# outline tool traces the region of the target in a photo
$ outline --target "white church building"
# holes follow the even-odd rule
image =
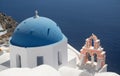
[[[42,64],[46,64],[51,66],[57,69],[58,68],[62,65],[66,65],[67,63],[67,39],[61,31],[60,29],[55,22],[48,18],[44,17],[39,17],[36,13],[36,16],[29,18],[21,22],[16,29],[10,41],[11,45],[11,51],[10,55],[11,59],[11,67],[28,67],[33,68]]]
[[[39,76],[37,75],[44,76],[90,76],[103,76],[107,75],[112,76],[119,76],[118,74],[110,72],[107,72],[107,65],[105,62],[106,57],[104,49],[100,46],[100,41],[97,37],[97,36],[93,34],[88,38],[87,37],[86,42],[82,49],[81,48],[80,52],[68,44],[68,40],[67,38],[62,32],[58,25],[52,20],[48,18],[39,16],[37,10],[35,13],[35,16],[28,18],[21,22],[16,28],[11,38],[10,39],[10,50],[9,52],[5,52],[1,55],[0,56],[0,67],[6,67],[6,69],[7,70],[4,70],[0,71],[0,76],[9,76],[7,75],[16,76],[22,76],[26,75],[33,76]],[[7,68],[8,67],[1,65],[4,63],[9,60],[10,62],[10,68]]]

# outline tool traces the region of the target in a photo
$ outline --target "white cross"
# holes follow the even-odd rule
[[[36,9],[35,13],[35,17],[36,19],[39,15],[38,16],[38,11]]]

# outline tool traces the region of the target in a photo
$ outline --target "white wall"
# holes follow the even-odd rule
[[[17,63],[16,60],[16,55],[20,55],[21,57],[21,61],[22,65],[21,63],[22,67],[27,67],[28,66],[27,62],[28,64],[27,57],[27,52],[25,48],[15,47],[17,46],[11,46],[10,49],[11,50],[10,53],[11,51],[10,56],[10,64],[11,62],[10,66],[12,67],[16,67],[17,66],[16,63]]]
[[[62,76],[91,76],[89,73],[83,70],[80,70],[68,67],[64,66],[60,68],[59,71],[61,75]]]
[[[11,46],[11,56],[10,54],[11,58],[11,67],[17,67],[16,62],[16,55],[20,55],[21,57],[22,68],[23,67],[28,67],[32,68],[37,66],[37,56],[43,56],[44,62],[44,64],[50,65],[57,69],[58,69],[59,65],[58,64],[58,51],[60,51],[62,59],[62,65],[66,65],[67,63],[67,56],[68,58],[67,53],[67,39],[64,37],[62,40],[56,43],[50,45],[38,47],[26,48],[16,46],[12,45]]]
[[[107,66],[109,65],[105,64],[100,70],[99,73],[103,72],[107,72]]]

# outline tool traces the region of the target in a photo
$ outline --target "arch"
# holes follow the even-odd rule
[[[17,67],[21,68],[22,66],[21,60],[21,56],[17,54],[16,57],[16,67]]]
[[[97,54],[95,53],[93,54],[94,58],[94,61],[97,62]]]
[[[91,61],[91,57],[90,53],[86,52],[86,54],[88,61]]]
[[[95,44],[95,41],[98,40],[97,36],[93,34],[91,34],[93,35],[89,37],[91,38],[89,38],[91,46],[95,46],[96,42]]]

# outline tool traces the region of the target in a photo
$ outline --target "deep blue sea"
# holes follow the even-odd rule
[[[34,16],[34,11],[37,10],[39,11],[39,15],[42,16],[48,17],[55,21],[60,27],[61,28],[63,33],[68,37],[69,43],[73,46],[79,51],[84,44],[85,42],[85,39],[91,35],[93,33],[97,35],[101,40],[101,46],[103,47],[107,54],[106,62],[108,65],[108,71],[118,72],[116,73],[120,74],[120,0],[0,0],[0,11],[6,13],[6,14],[11,16],[19,22],[29,17]]]

